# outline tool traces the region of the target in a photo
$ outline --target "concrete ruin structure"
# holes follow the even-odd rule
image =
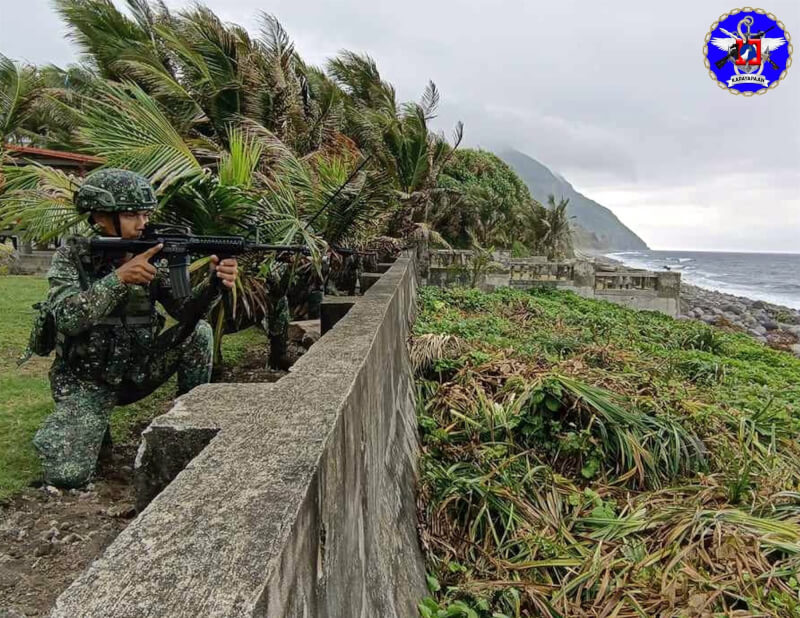
[[[491,290],[502,287],[525,289],[549,287],[571,291],[583,297],[604,300],[636,309],[657,311],[675,317],[679,314],[680,302],[680,273],[665,271],[656,272],[602,264],[586,259],[575,259],[559,261],[547,261],[545,257],[511,258],[508,253],[496,252],[489,259],[479,257],[471,250],[435,250],[430,252],[425,284],[438,286],[473,285],[484,290]]]

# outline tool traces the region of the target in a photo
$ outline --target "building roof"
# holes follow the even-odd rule
[[[6,144],[2,147],[13,155],[44,162],[48,161],[51,165],[67,167],[79,167],[92,168],[100,165],[104,163],[103,159],[97,157],[76,153],[46,149],[30,146],[26,146],[11,144]]]

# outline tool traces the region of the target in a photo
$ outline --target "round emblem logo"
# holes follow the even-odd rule
[[[761,9],[745,8],[733,10],[721,16],[712,25],[705,38],[704,53],[706,67],[718,86],[734,94],[749,96],[762,94],[775,87],[785,78],[792,61],[791,55],[793,50],[790,36],[783,23],[772,14]]]

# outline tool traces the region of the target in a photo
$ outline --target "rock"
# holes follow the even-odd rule
[[[748,331],[752,336],[758,337],[766,335],[767,329],[758,323],[757,325],[749,329]]]
[[[21,577],[20,573],[12,569],[0,565],[0,589],[5,588],[9,588],[17,584]],[[3,617],[2,609],[0,609],[0,617]]]
[[[40,557],[45,556],[49,554],[53,551],[53,544],[46,542],[41,542],[34,548],[33,553],[34,557]]]
[[[800,357],[800,344],[794,344],[788,347],[790,348],[790,349],[795,356]]]
[[[106,514],[111,517],[127,519],[133,517],[136,513],[135,506],[131,503],[121,503],[108,508]]]
[[[76,542],[82,539],[81,538],[80,536],[74,533],[71,533],[64,537],[61,541],[62,544],[68,544]]]
[[[289,324],[288,336],[289,340],[308,348],[320,338],[321,334],[321,326],[319,320],[307,320],[303,321],[294,321]]]
[[[739,315],[744,312],[744,308],[738,305],[730,303],[726,303],[721,306],[721,308],[724,312]]]
[[[704,314],[700,319],[704,322],[710,325],[713,325],[718,323],[720,319],[720,316],[716,315],[712,315]]]
[[[777,321],[771,318],[768,318],[760,321],[761,324],[766,330],[771,331],[777,330],[779,326],[778,325]]]
[[[43,490],[48,496],[55,497],[60,497],[62,494],[61,490],[51,485],[48,485],[43,488]]]
[[[50,529],[40,534],[40,538],[45,541],[51,541],[60,534],[59,530],[55,527],[51,527]]]

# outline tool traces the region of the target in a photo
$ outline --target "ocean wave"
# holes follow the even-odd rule
[[[706,253],[691,257],[665,254],[666,252],[643,252],[631,251],[612,254],[629,267],[658,271],[669,270],[680,273],[685,283],[720,292],[800,309],[800,278],[796,273],[800,272],[800,258],[785,258],[776,264],[774,256],[756,254],[748,255],[717,253]]]

